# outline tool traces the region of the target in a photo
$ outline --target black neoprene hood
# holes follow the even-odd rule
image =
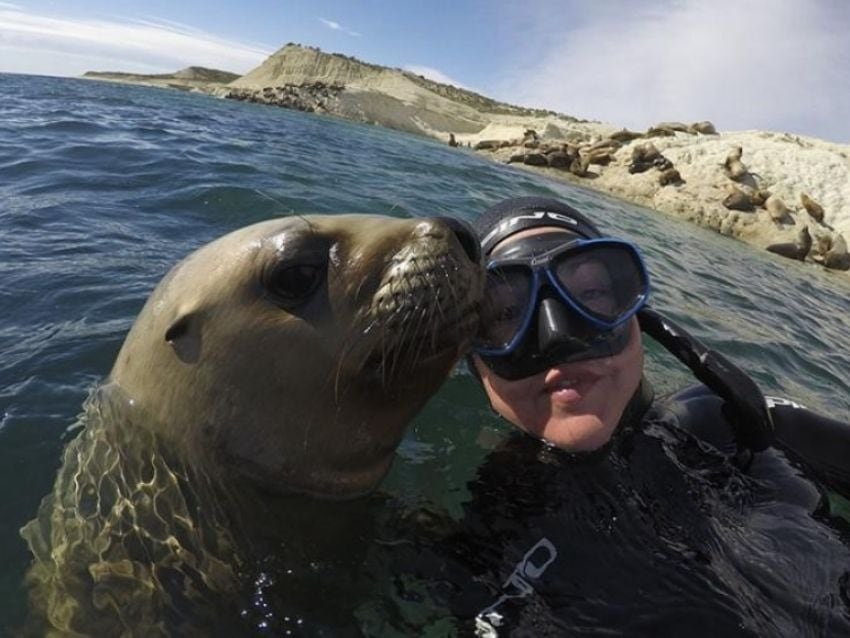
[[[527,228],[544,227],[552,227],[563,228],[588,239],[601,237],[601,233],[595,225],[577,210],[566,204],[552,198],[536,197],[519,197],[502,201],[483,212],[473,223],[485,256],[489,254],[495,245],[506,238]]]

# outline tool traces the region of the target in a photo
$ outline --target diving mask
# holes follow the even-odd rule
[[[610,238],[586,238],[565,230],[555,230],[509,242],[494,249],[487,270],[487,279],[479,331],[473,343],[474,350],[491,370],[505,379],[523,378],[564,363],[614,355],[623,350],[630,339],[632,325],[629,321],[646,302],[649,294],[649,278],[638,250],[632,243]]]

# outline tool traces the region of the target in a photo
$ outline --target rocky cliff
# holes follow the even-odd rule
[[[405,71],[367,63],[344,55],[327,53],[315,48],[290,43],[280,49],[252,71],[230,83],[226,97],[287,106],[303,110],[324,112],[350,119],[444,139],[450,134],[479,134],[491,125],[494,117],[505,116],[551,119],[571,123],[574,119],[546,111],[519,107],[499,102],[468,90],[438,83]],[[328,86],[333,88],[334,100],[325,100],[315,92],[325,93]],[[286,104],[280,104],[283,95],[291,96],[299,94],[299,100],[285,99]]]

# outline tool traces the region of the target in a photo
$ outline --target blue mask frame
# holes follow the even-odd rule
[[[635,245],[626,241],[610,238],[595,238],[574,240],[530,258],[521,258],[509,257],[492,260],[487,267],[488,273],[507,267],[519,267],[528,271],[531,279],[530,295],[522,318],[513,336],[503,347],[486,347],[473,344],[473,349],[477,354],[488,357],[509,355],[522,343],[527,334],[539,300],[541,288],[544,282],[556,292],[559,298],[568,308],[579,316],[591,327],[600,333],[610,332],[630,319],[646,304],[650,293],[650,281],[641,253]],[[607,247],[625,250],[638,266],[637,273],[640,279],[640,291],[632,304],[613,319],[607,319],[590,311],[579,302],[561,282],[553,270],[552,263],[566,253],[579,253]]]

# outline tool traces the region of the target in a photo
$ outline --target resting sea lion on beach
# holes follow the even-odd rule
[[[780,224],[790,218],[790,212],[784,202],[777,195],[769,195],[764,203],[765,208],[774,222]]]
[[[135,635],[209,635],[218,604],[230,599],[257,538],[271,538],[275,553],[287,543],[274,540],[277,528],[292,528],[300,518],[280,507],[307,494],[338,500],[370,491],[387,473],[406,424],[440,385],[464,351],[474,331],[483,280],[478,243],[462,223],[447,219],[408,219],[349,215],[289,217],[247,226],[206,245],[175,266],[152,293],[121,348],[109,378],[87,401],[81,434],[69,444],[52,493],[43,500],[37,516],[21,530],[36,559],[28,575],[36,634]]]
[[[824,210],[822,206],[805,193],[800,194],[801,203],[810,216],[818,222],[822,223],[824,219]]]
[[[741,160],[743,148],[739,145],[734,147],[725,160],[723,166],[726,176],[730,179],[737,182],[741,182],[749,173],[748,169]]]
[[[847,244],[842,234],[836,233],[832,239],[830,247],[824,256],[823,263],[828,268],[840,270],[846,270],[850,269],[850,254],[848,254]]]
[[[754,206],[751,196],[746,192],[732,185],[728,185],[728,193],[722,202],[723,206],[728,209],[748,212],[753,210]]]
[[[812,245],[812,239],[808,227],[804,225],[798,232],[796,241],[792,242],[785,242],[772,244],[767,246],[766,250],[787,258],[804,261],[809,253]]]

